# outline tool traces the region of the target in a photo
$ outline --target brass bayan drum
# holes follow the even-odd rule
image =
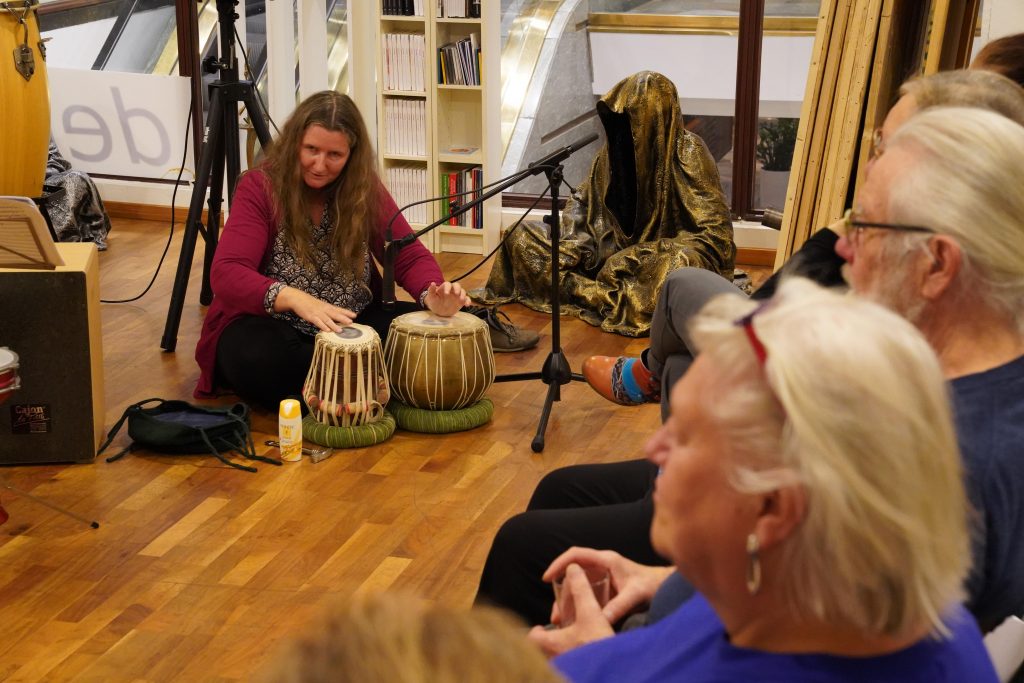
[[[451,317],[439,317],[427,311],[418,311],[397,317],[392,323],[385,349],[385,359],[394,396],[406,405],[427,410],[455,410],[464,408],[478,401],[492,384],[495,376],[493,351],[486,323],[471,314],[460,312]]]
[[[50,115],[45,60],[45,49],[40,38],[36,13],[37,0],[10,0],[0,3],[0,124],[3,128],[0,138],[0,195],[36,197],[42,195],[50,133]]]
[[[384,407],[390,397],[387,375],[382,362],[380,339],[372,327],[352,323],[338,332],[321,332],[316,335],[313,358],[303,387],[303,397],[313,417],[322,424],[341,427],[359,426],[375,422],[384,417]]]

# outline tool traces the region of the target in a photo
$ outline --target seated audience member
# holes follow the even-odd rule
[[[836,249],[848,260],[848,276],[855,291],[896,311],[917,326],[936,350],[952,391],[958,437],[977,523],[972,539],[973,568],[966,582],[966,606],[986,633],[1010,616],[1024,614],[1024,548],[1018,541],[1024,531],[1024,319],[1024,197],[1008,189],[1024,181],[1024,129],[1003,117],[977,109],[938,108],[918,114],[891,136],[886,152],[873,163],[857,200],[854,219]],[[639,567],[614,553],[572,549],[556,561],[545,577],[557,577],[560,568],[575,560],[607,567],[619,596],[604,610],[609,620],[647,602],[661,569]],[[581,630],[571,629],[550,638],[549,649],[571,646],[586,639]],[[675,604],[657,607],[660,615],[671,611],[686,594],[675,574],[657,592],[676,592]]]
[[[532,624],[546,623],[550,615],[551,589],[540,577],[559,555],[574,545],[616,551],[632,561],[651,565],[664,563],[651,546],[646,532],[652,515],[651,487],[657,468],[642,459],[608,464],[578,465],[560,469],[546,475],[538,485],[526,511],[509,519],[497,533],[483,570],[477,601],[494,603],[516,611]],[[905,83],[901,90],[902,96],[875,137],[875,158],[884,151],[887,140],[912,113],[947,104],[963,104],[991,110],[1024,125],[1024,91],[1004,77],[982,71],[944,72]],[[648,357],[663,362],[664,385],[670,388],[693,360],[686,331],[689,320],[713,295],[738,291],[730,282],[706,271],[689,268],[670,273],[656,308]],[[769,297],[779,277],[796,272],[828,285],[839,283],[843,259],[834,252],[844,221],[831,230],[823,229],[810,239],[784,268],[753,295],[757,299]],[[998,224],[964,223],[964,231],[983,227],[1017,236],[1022,222],[1010,210]],[[957,194],[966,214],[971,216],[976,202],[966,189]],[[1000,430],[1000,422],[1010,415],[993,413],[988,422],[990,430]],[[1000,439],[1004,459],[1011,457],[1012,442]],[[945,334],[928,337],[939,350],[946,344]],[[961,166],[950,161],[951,174],[961,176]],[[1001,182],[997,188],[1006,193],[1014,186]],[[1020,173],[1020,165],[1015,163],[1008,174]],[[1009,565],[994,571],[1008,576]],[[1013,279],[1008,273],[997,273],[993,277]],[[667,412],[667,394],[662,404],[663,418]],[[964,334],[984,334],[964,327]],[[1024,567],[1024,555],[1013,566]],[[965,182],[967,178],[955,178],[952,185]],[[955,327],[959,321],[954,316],[948,323]],[[1024,596],[1024,577],[1018,589]],[[975,450],[982,453],[986,447],[980,445]],[[616,620],[623,615],[612,612]]]
[[[230,389],[246,400],[272,409],[285,397],[299,395],[312,358],[315,336],[319,331],[336,331],[353,322],[372,326],[384,341],[392,318],[422,307],[442,316],[451,316],[470,301],[460,285],[445,282],[436,260],[417,240],[398,252],[394,270],[396,281],[419,303],[397,302],[392,312],[381,308],[381,277],[374,261],[383,262],[385,227],[398,208],[376,173],[375,156],[361,115],[350,97],[330,90],[312,95],[297,107],[268,151],[264,163],[240,178],[210,273],[215,298],[207,314],[195,355],[201,371],[195,397],[214,396],[217,387]],[[391,224],[395,239],[412,233],[407,221],[401,215]]]
[[[1016,82],[1019,86],[1024,86],[1024,32],[992,40],[986,44],[976,56],[971,65],[970,69],[982,69],[995,72],[1005,76]]]
[[[523,627],[509,615],[494,609],[453,610],[402,595],[381,594],[351,598],[313,623],[272,662],[261,678],[265,683],[461,683],[475,681],[490,683],[556,683],[563,680],[549,665],[537,648],[523,639]]]
[[[653,625],[592,643],[554,659],[555,666],[573,682],[767,681],[988,682],[997,680],[974,619],[959,603],[970,562],[967,505],[950,408],[939,362],[921,334],[900,316],[866,300],[834,293],[800,278],[783,283],[774,298],[760,305],[734,294],[716,298],[695,321],[690,334],[701,355],[672,391],[670,418],[646,445],[647,457],[661,469],[655,484],[655,512],[650,531],[653,543],[699,591],[675,613]],[[612,637],[581,566],[572,564],[566,574],[578,629],[594,624]],[[530,637],[543,645],[557,632],[535,627]]]
[[[647,332],[661,283],[669,272],[684,266],[703,268],[732,278],[735,250],[731,220],[715,162],[702,139],[685,128],[675,85],[662,74],[644,71],[622,80],[600,99],[596,108],[606,135],[606,143],[593,160],[589,176],[567,202],[560,221],[560,311],[610,332],[636,337]],[[551,247],[549,225],[530,221],[513,232],[497,254],[485,288],[474,292],[474,298],[485,303],[519,302],[539,311],[551,311]]]

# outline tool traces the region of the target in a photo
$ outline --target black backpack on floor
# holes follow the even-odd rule
[[[249,409],[243,402],[224,408],[211,408],[193,405],[185,401],[151,398],[129,406],[108,434],[97,455],[103,452],[112,441],[126,420],[132,443],[122,451],[108,458],[106,462],[113,462],[138,447],[165,454],[212,454],[228,466],[255,473],[256,468],[232,462],[224,454],[234,452],[248,459],[279,465],[281,461],[256,455],[250,432]],[[155,402],[153,407],[142,407]]]

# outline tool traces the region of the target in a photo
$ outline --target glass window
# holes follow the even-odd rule
[[[566,83],[590,80],[594,88],[585,94],[595,100],[618,80],[645,68],[665,73],[677,86],[686,127],[703,138],[718,165],[726,195],[733,196],[733,148],[737,60],[741,47],[739,39],[740,0],[592,0],[580,2],[587,21],[580,21],[578,14],[558,28],[557,14],[565,3],[541,0],[502,0],[502,119],[503,134],[513,137],[508,151],[527,161],[548,150],[537,147],[544,139],[567,129],[581,129],[586,117],[581,112],[563,111],[546,103],[546,97],[529,97],[538,77],[547,81],[542,93],[553,87],[565,90]],[[761,48],[760,102],[747,115],[759,119],[759,134],[742,153],[757,160],[753,176],[746,174],[752,206],[734,207],[735,212],[748,214],[766,207],[782,208],[795,139],[795,125],[800,113],[821,0],[765,0],[765,18]],[[587,34],[587,52],[582,60],[568,46],[573,31]],[[562,41],[546,60],[540,45],[553,42],[552,32]],[[559,65],[554,75],[543,68],[551,60]],[[524,134],[526,127],[540,128],[541,134]],[[504,170],[510,173],[519,167],[506,162]],[[533,41],[523,30],[534,30]]]

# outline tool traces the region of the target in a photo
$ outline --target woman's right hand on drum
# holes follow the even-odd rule
[[[279,293],[274,304],[274,312],[283,312],[290,311],[315,326],[322,331],[340,331],[342,327],[349,325],[354,321],[356,314],[349,310],[330,304],[296,288],[290,287],[284,287]]]

